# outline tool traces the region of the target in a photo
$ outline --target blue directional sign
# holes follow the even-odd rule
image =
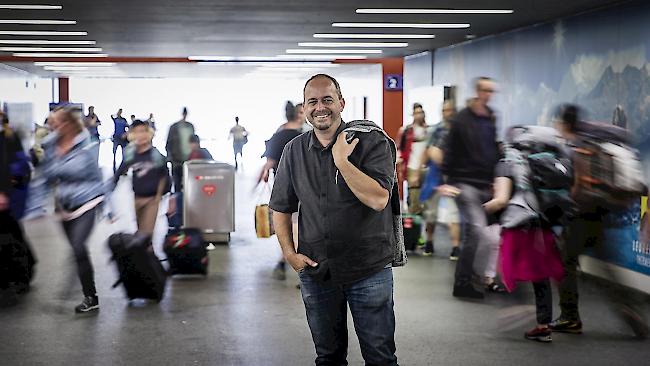
[[[403,89],[403,75],[399,74],[387,74],[384,78],[384,84],[385,90],[390,91],[402,91]]]

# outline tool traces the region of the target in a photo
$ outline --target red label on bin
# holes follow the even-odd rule
[[[214,185],[205,185],[202,187],[202,191],[209,197],[213,196],[216,191],[217,187]]]

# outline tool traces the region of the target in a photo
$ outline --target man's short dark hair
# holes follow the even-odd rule
[[[492,78],[484,76],[481,76],[474,79],[474,85],[476,90],[478,90],[480,83],[485,81],[490,82],[494,81],[493,80]]]
[[[194,134],[190,136],[189,141],[191,143],[200,143],[200,139],[198,135]]]
[[[144,126],[148,128],[149,126],[149,125],[146,121],[142,121],[142,120],[137,119],[135,120],[134,120],[130,127],[130,129],[133,129],[140,126]]]
[[[333,77],[329,75],[325,74],[316,74],[307,80],[303,89],[303,94],[305,93],[307,85],[312,81],[318,78],[326,78],[330,80],[334,85],[339,99],[342,99],[343,97],[341,90],[340,85],[337,80]]]

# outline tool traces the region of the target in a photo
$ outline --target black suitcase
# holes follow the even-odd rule
[[[21,228],[16,220],[7,211],[0,213],[0,289],[7,289],[11,287],[18,293],[26,292],[33,277],[36,260],[30,247],[25,239]]]
[[[108,240],[108,245],[113,255],[112,259],[116,262],[120,279],[113,286],[113,288],[117,287],[120,283],[124,285],[127,296],[130,300],[137,299],[151,299],[160,302],[163,298],[167,276],[167,274],[156,255],[154,254],[149,235],[137,234],[116,233],[110,236]]]
[[[207,275],[209,262],[207,249],[203,240],[202,233],[197,229],[188,228],[184,229],[171,229],[165,239],[163,248],[166,255],[169,266],[169,272],[171,275],[180,274],[198,274]]]
[[[405,249],[408,251],[415,251],[416,248],[420,241],[422,232],[422,218],[417,215],[403,214],[402,217],[403,233],[404,237]]]

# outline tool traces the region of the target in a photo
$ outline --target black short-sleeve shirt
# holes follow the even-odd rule
[[[392,259],[391,237],[393,228],[391,206],[387,205],[385,209],[378,212],[363,204],[352,192],[335,166],[332,154],[332,144],[324,148],[317,139],[314,132],[310,131],[294,139],[286,145],[278,167],[270,203],[271,210],[286,213],[299,212],[299,237],[298,252],[307,256],[319,263],[318,268],[306,268],[306,272],[322,282],[340,284],[355,282],[383,269]],[[395,165],[388,139],[379,131],[355,134],[361,140],[348,160],[390,192],[394,183]],[[343,122],[337,131],[337,135],[346,127]]]

